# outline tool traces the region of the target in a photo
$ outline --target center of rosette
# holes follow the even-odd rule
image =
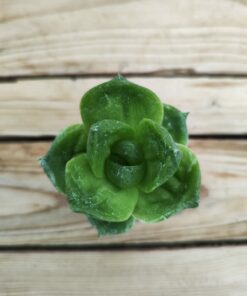
[[[117,142],[111,147],[111,155],[116,158],[124,164],[129,165],[137,165],[142,163],[143,161],[143,154],[142,149],[140,145],[137,141],[133,140],[121,140]]]
[[[145,169],[145,165],[143,161],[143,155],[142,150],[140,146],[137,142],[129,140],[121,140],[114,144],[111,149],[111,153],[109,158],[107,159],[105,169],[107,178],[115,185],[121,188],[127,188],[135,186],[141,181],[144,175]]]

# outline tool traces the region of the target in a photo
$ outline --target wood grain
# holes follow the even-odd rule
[[[247,45],[246,41],[247,7],[245,0],[190,0],[186,1],[172,0],[145,0],[141,1],[99,0],[70,1],[66,0],[43,0],[41,4],[36,1],[0,0],[0,76],[38,75],[100,73],[112,73],[116,72],[131,73],[157,72],[165,74],[176,73],[185,73],[189,74],[204,73],[247,74]]]
[[[31,136],[54,135],[66,126],[81,121],[79,110],[79,104],[81,96],[90,88],[109,79],[92,78],[75,80],[65,79],[27,80],[19,81],[15,83],[0,83],[0,135],[5,136],[26,135]],[[148,87],[158,94],[162,101],[172,104],[184,111],[189,111],[188,123],[190,134],[247,134],[247,79],[205,78],[129,78],[133,81],[141,85]]]
[[[45,252],[31,253],[0,253],[0,296],[19,296],[23,295],[36,296],[41,296],[45,295],[54,296],[68,295],[75,296],[83,295],[132,296],[140,295],[147,296],[198,296],[216,295],[221,296],[245,296],[247,288],[247,264],[242,264],[247,262],[247,247],[223,247],[219,248],[190,249],[178,250],[125,251],[83,252],[57,252],[49,253]]]
[[[57,194],[39,166],[37,159],[47,151],[49,143],[0,143],[0,245],[72,245],[148,243],[161,242],[206,241],[218,241],[247,239],[247,182],[247,145],[247,141],[206,140],[202,141],[194,140],[190,145],[199,158],[202,170],[202,189],[200,206],[195,209],[185,210],[180,214],[161,223],[149,224],[137,223],[133,231],[116,237],[109,237],[99,238],[95,231],[81,214],[72,213],[64,197]]]

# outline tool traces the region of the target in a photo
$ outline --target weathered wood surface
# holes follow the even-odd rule
[[[99,83],[109,80],[109,78],[93,78],[89,79],[80,79],[76,80],[64,79],[24,80],[13,83],[0,83],[0,136],[17,135],[27,135],[36,136],[57,134],[59,130],[70,124],[76,123],[81,121],[79,109],[79,103],[82,95],[90,88]],[[190,115],[188,121],[189,130],[191,134],[247,134],[247,79],[207,78],[129,78],[133,81],[151,89],[158,94],[162,101],[172,104],[184,111],[189,111]]]
[[[166,74],[173,73],[201,73],[246,74],[247,70],[247,4],[246,0],[191,0],[187,1],[173,0],[147,0],[143,1],[97,0],[72,1],[66,0],[21,1],[17,0],[0,0],[0,76],[68,74],[110,73],[117,72],[130,73],[157,72]]]
[[[180,214],[164,222],[150,225],[138,222],[133,231],[125,234],[113,237],[98,238],[96,232],[81,214],[72,213],[65,199],[57,193],[39,166],[37,159],[47,151],[49,143],[0,143],[0,245],[72,245],[76,244],[81,245],[95,244],[128,243],[176,242],[189,241],[216,241],[247,239],[247,169],[247,141],[211,140],[192,140],[191,147],[199,157],[202,170],[202,192],[200,206],[196,209],[186,210]]]
[[[54,296],[68,295],[75,296],[84,295],[101,296],[134,296],[138,295],[149,296],[199,296],[215,295],[220,296],[246,296],[247,284],[247,247],[222,247],[218,248],[206,248],[175,250],[152,250],[124,251],[62,252],[4,253],[0,254],[0,296],[7,296],[41,296],[45,295]]]

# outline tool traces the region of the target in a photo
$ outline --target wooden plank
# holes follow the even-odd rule
[[[24,80],[13,83],[0,83],[0,135],[5,136],[26,135],[31,136],[54,135],[61,129],[68,125],[81,121],[79,110],[79,104],[81,96],[90,88],[109,79],[92,78],[90,79],[84,79],[72,80],[68,79]],[[131,78],[132,81],[145,86],[156,92],[163,102],[173,104],[182,110],[191,112],[188,118],[189,130],[191,134],[246,134],[247,130],[247,101],[246,97],[247,89],[247,79],[242,79],[190,78],[178,78],[172,79],[166,78]]]
[[[161,223],[149,224],[137,223],[134,229],[129,233],[113,237],[98,238],[95,231],[81,214],[72,213],[63,197],[57,194],[47,178],[39,167],[37,159],[47,151],[49,143],[23,143],[15,144],[5,143],[0,144],[0,245],[73,245],[108,244],[121,243],[125,244],[134,243],[198,241],[210,241],[239,240],[247,238],[247,194],[247,172],[246,168],[247,162],[247,141],[207,140],[203,141],[192,140],[191,147],[199,157],[202,170],[202,190],[200,206],[195,209],[185,210],[180,214]]]
[[[178,0],[127,1],[107,0],[86,0],[82,1],[56,0],[44,0],[40,3],[30,0],[23,1],[13,0],[0,0],[0,76],[61,74],[96,73],[111,73],[118,72],[129,73],[158,72],[166,74],[175,73],[210,73],[247,74],[247,46],[246,42],[247,32],[247,8],[245,0],[224,0],[220,1],[210,0],[189,0],[183,3]]]
[[[148,296],[181,296],[206,296],[210,295],[225,296],[245,296],[247,288],[247,247],[222,247],[218,248],[205,248],[177,250],[125,251],[110,251],[72,252],[0,253],[0,296],[19,296],[23,295],[36,296],[48,295],[53,296],[69,295],[76,296],[82,295],[133,296],[139,295]]]

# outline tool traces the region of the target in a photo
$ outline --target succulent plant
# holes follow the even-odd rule
[[[66,196],[73,211],[85,214],[92,225],[96,227],[100,235],[121,233],[127,231],[133,226],[136,219],[148,223],[154,223],[164,220],[186,208],[198,207],[200,184],[200,168],[197,158],[187,146],[188,136],[186,121],[188,113],[184,113],[172,106],[162,103],[155,93],[148,89],[133,83],[119,75],[107,82],[90,89],[82,98],[80,108],[83,123],[73,125],[66,128],[57,135],[47,154],[40,159],[41,165],[49,178],[59,192]]]

